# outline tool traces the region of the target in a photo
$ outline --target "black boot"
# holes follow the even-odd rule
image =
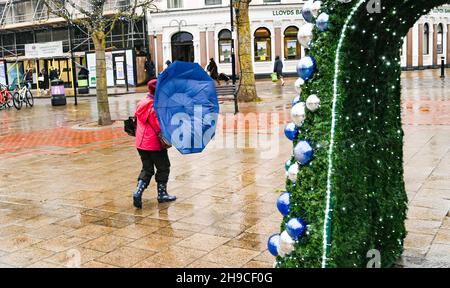
[[[137,209],[142,209],[142,196],[144,191],[147,187],[148,185],[149,184],[142,180],[139,180],[138,183],[137,188],[133,195],[133,201],[134,207],[139,208]]]
[[[177,199],[176,196],[172,196],[167,193],[167,183],[159,183],[157,184],[158,194],[158,202],[160,203],[171,202],[176,200]]]

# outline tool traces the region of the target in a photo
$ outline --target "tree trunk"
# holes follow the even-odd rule
[[[251,49],[251,38],[249,14],[249,3],[252,1],[246,0],[245,0],[235,2],[236,8],[240,10],[236,17],[238,36],[238,54],[240,65],[240,82],[238,92],[238,100],[244,102],[250,102],[259,100],[256,90]]]
[[[95,48],[96,60],[96,88],[97,98],[98,120],[98,124],[102,126],[113,124],[112,123],[109,106],[108,95],[107,91],[106,68],[105,52],[106,44],[106,40],[105,33],[101,31],[97,31],[92,33],[92,37],[94,44]]]

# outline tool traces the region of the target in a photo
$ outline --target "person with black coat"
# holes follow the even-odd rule
[[[285,84],[284,78],[283,75],[283,64],[279,56],[276,56],[275,61],[274,68],[273,72],[278,74],[277,75],[278,79],[281,80],[282,86],[286,85]]]
[[[210,61],[209,65],[207,66],[207,70],[209,73],[211,78],[216,81],[218,85],[221,85],[219,78],[218,67],[215,61],[214,62],[214,58],[211,58]]]

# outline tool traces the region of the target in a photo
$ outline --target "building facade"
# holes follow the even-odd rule
[[[230,55],[230,40],[231,42],[229,0],[163,0],[158,2],[159,11],[150,14],[148,22],[151,51],[159,71],[164,70],[166,60],[186,60],[198,62],[203,67],[207,65],[209,58],[214,58],[218,64],[220,72],[231,74]],[[250,10],[253,62],[255,73],[263,75],[271,73],[275,56],[279,56],[283,60],[286,73],[295,73],[297,60],[305,54],[304,49],[296,41],[297,30],[305,23],[301,15],[301,8],[305,1],[293,0],[253,0]],[[450,66],[450,6],[447,5],[433,10],[430,14],[422,17],[414,26],[405,38],[402,56],[402,66],[406,69],[416,69],[435,68],[440,65],[442,56],[446,64]]]
[[[69,86],[73,85],[72,63],[71,58],[73,54],[76,64],[74,68],[77,73],[81,66],[87,67],[95,76],[95,56],[94,62],[88,57],[94,50],[94,44],[87,30],[79,26],[70,27],[64,19],[49,14],[43,0],[0,0],[0,83],[11,85],[17,84],[28,69],[33,69],[33,87],[38,84],[38,76],[43,70],[48,72],[52,66],[60,72],[60,78]],[[145,52],[148,45],[145,28],[145,22],[143,19],[138,21],[119,21],[112,32],[106,39],[107,55],[108,86],[116,86],[123,82],[114,71],[129,71],[128,76],[129,84],[134,85],[139,82],[137,78],[143,68],[145,60]],[[59,42],[63,45],[60,52],[50,55],[31,57],[27,53],[26,49],[34,44],[51,45]],[[104,8],[105,14],[123,5],[128,5],[129,0],[107,0]],[[127,67],[123,69],[118,69],[118,65],[124,64],[123,57],[127,58]],[[90,80],[91,86],[95,86],[95,78]],[[87,0],[75,0],[80,3]]]
[[[231,74],[231,41],[237,37],[230,32],[231,22],[229,0],[155,0],[158,10],[147,13],[146,18],[139,21],[121,21],[107,40],[109,78],[108,83],[114,87],[124,79],[117,79],[117,65],[123,65],[123,58],[120,54],[127,55],[125,71],[130,71],[128,79],[134,80],[129,84],[142,84],[143,68],[146,54],[150,54],[159,73],[164,70],[166,61],[180,60],[197,62],[203,67],[207,67],[210,57],[215,59],[221,73]],[[83,27],[69,27],[63,19],[52,16],[48,17],[47,9],[42,0],[0,0],[0,83],[11,82],[20,78],[29,67],[33,67],[35,83],[41,70],[48,70],[52,66],[61,71],[61,78],[67,83],[73,82],[71,56],[73,51],[76,63],[83,66],[93,66],[92,54],[94,46],[89,34]],[[297,61],[305,55],[305,50],[297,41],[297,32],[305,23],[301,14],[302,5],[306,1],[296,0],[253,0],[250,8],[251,36],[254,71],[258,75],[266,75],[272,72],[275,57],[279,55],[284,63],[284,73],[295,74]],[[439,66],[443,57],[446,64],[450,66],[450,4],[433,10],[430,14],[422,17],[406,35],[402,53],[402,66],[406,69],[435,68]],[[25,53],[26,45],[51,43],[57,41],[62,42],[62,56],[30,58]],[[105,12],[112,11],[122,5],[127,5],[130,0],[106,0]],[[95,81],[90,81],[91,85],[95,85]],[[81,2],[90,0],[73,0]]]
[[[402,66],[406,69],[416,69],[435,68],[440,66],[443,59],[446,65],[450,67],[450,5],[446,5],[435,9],[429,14],[420,18],[418,22],[411,28],[404,41],[402,52]]]

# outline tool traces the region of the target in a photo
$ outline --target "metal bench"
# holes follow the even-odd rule
[[[219,101],[228,100],[233,100],[234,102],[235,113],[236,115],[239,111],[238,107],[237,92],[237,87],[235,84],[225,85],[216,86],[217,96],[218,94],[219,100]],[[224,96],[232,96],[230,97],[222,97]]]

